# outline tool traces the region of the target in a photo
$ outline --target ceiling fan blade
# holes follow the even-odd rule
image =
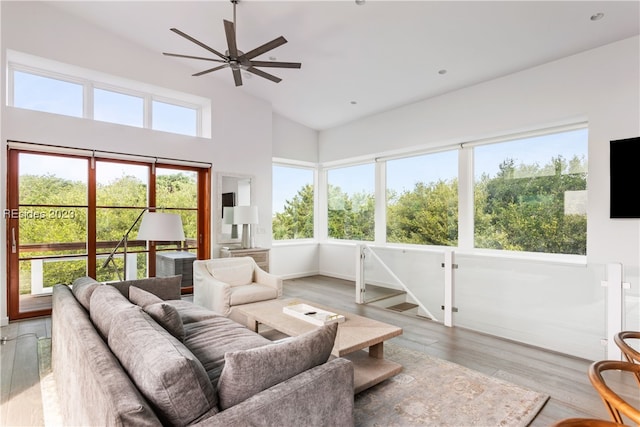
[[[301,68],[301,63],[287,62],[260,61],[250,61],[250,65],[256,67],[264,67],[285,68]]]
[[[229,67],[229,64],[225,64],[223,65],[206,70],[194,74],[191,76],[199,76],[215,71],[225,68]]]
[[[244,58],[251,59],[265,53],[282,45],[288,42],[283,36],[281,36],[256,48],[244,54]]]
[[[236,87],[242,85],[242,80],[241,73],[239,69],[233,69],[233,74],[235,85]]]
[[[273,75],[253,67],[249,67],[246,71],[250,72],[259,76],[267,79],[272,81],[276,83],[279,83],[282,79]]]
[[[175,57],[186,58],[202,60],[217,62],[225,63],[227,61],[222,61],[224,60],[210,58],[202,57],[187,55],[180,54],[168,53],[163,52],[163,55]]]
[[[228,48],[229,56],[234,57],[232,58],[237,58],[238,55],[235,32],[234,23],[223,19]]]
[[[211,52],[223,59],[227,58],[219,52],[208,46],[199,41],[185,33],[175,28],[171,28],[170,30],[179,35],[194,43]]]

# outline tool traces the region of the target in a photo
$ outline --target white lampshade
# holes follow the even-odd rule
[[[236,224],[258,224],[258,210],[257,206],[234,206],[233,223]]]
[[[185,237],[182,223],[180,215],[176,214],[153,212],[146,212],[143,216],[137,237],[138,240],[157,241],[184,241]]]
[[[227,224],[234,224],[233,219],[234,221],[234,207],[229,207],[225,206],[227,207],[223,207],[223,211],[224,223]]]

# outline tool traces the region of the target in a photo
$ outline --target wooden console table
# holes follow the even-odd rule
[[[222,248],[220,251],[220,258],[243,257],[248,256],[253,258],[258,266],[264,271],[269,272],[269,249],[265,248],[251,248],[247,249],[235,248]]]

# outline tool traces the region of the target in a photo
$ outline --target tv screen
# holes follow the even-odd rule
[[[235,192],[228,192],[222,194],[222,216],[224,219],[224,207],[234,207],[236,203],[235,200]]]
[[[640,167],[640,137],[610,141],[610,218],[640,218],[640,174],[638,170]]]

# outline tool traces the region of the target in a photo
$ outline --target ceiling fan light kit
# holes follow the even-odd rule
[[[224,54],[221,53],[176,28],[171,28],[170,30],[188,40],[210,52],[219,58],[212,58],[163,52],[163,55],[184,58],[202,60],[220,63],[222,64],[194,74],[192,76],[199,76],[213,72],[225,68],[230,68],[233,74],[235,85],[242,86],[242,79],[241,70],[254,74],[279,84],[282,79],[276,76],[261,70],[255,67],[290,68],[301,68],[301,63],[293,62],[261,61],[252,59],[283,45],[288,41],[282,36],[268,42],[246,53],[237,49],[236,24],[236,5],[239,0],[230,0],[233,5],[233,11],[234,21],[223,20],[227,44],[227,49]]]

